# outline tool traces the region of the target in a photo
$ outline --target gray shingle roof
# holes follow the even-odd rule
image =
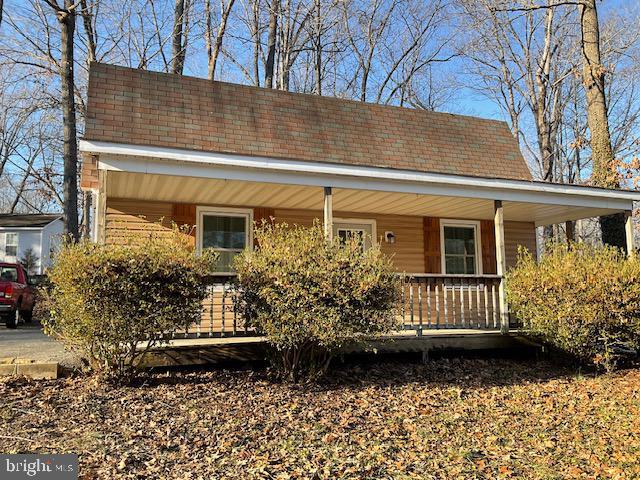
[[[62,214],[0,214],[0,227],[15,227],[32,228],[43,227],[47,225],[58,218],[62,218]]]

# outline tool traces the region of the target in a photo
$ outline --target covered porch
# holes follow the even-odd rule
[[[508,332],[518,325],[510,316],[505,296],[504,274],[514,263],[519,245],[536,254],[536,227],[621,212],[626,212],[627,247],[633,252],[632,206],[639,193],[543,183],[379,168],[296,161],[84,141],[81,148],[95,165],[96,187],[96,241],[118,242],[166,228],[172,223],[194,225],[193,241],[197,249],[208,248],[208,223],[217,218],[236,218],[236,227],[222,233],[243,236],[241,243],[218,246],[227,260],[241,248],[253,248],[253,222],[271,219],[293,225],[310,225],[316,218],[323,223],[327,238],[362,232],[391,256],[399,274],[405,274],[403,310],[400,319],[406,334],[421,336],[435,330],[457,329]],[[253,335],[239,316],[233,302],[232,272],[223,267],[213,279],[200,322],[175,333],[179,337],[229,337]],[[455,245],[465,244],[464,252],[457,251]]]

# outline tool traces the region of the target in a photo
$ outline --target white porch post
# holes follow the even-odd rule
[[[325,237],[329,240],[333,240],[333,217],[332,194],[332,187],[324,187],[324,214],[323,218],[324,226],[324,231]]]
[[[106,244],[106,222],[107,188],[107,182],[108,170],[98,170],[98,176],[99,192],[95,209],[96,242],[100,244]]]
[[[509,330],[509,319],[508,308],[506,299],[505,284],[504,276],[506,269],[505,242],[504,235],[504,218],[502,200],[494,200],[494,216],[495,236],[497,273],[500,277],[499,292],[499,305],[501,332],[506,334]]]
[[[626,210],[625,213],[625,224],[626,244],[628,257],[631,258],[635,256],[634,234],[633,219],[633,215],[632,210]]]

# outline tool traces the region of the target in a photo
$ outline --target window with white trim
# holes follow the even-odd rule
[[[198,234],[198,247],[200,251],[204,249],[212,249],[218,253],[215,269],[218,272],[230,273],[234,271],[232,266],[234,258],[246,248],[251,246],[251,234],[250,230],[251,220],[251,212],[243,209],[203,209],[199,211],[197,228]]]
[[[442,242],[443,273],[453,275],[476,275],[480,273],[478,254],[479,250],[478,241],[478,232],[479,230],[477,222],[443,221],[441,230]]]
[[[376,229],[376,224],[375,220],[369,219],[347,219],[335,218],[333,224],[334,238],[337,238],[341,242],[346,243],[355,238],[362,245],[363,251],[371,247],[375,241]]]
[[[18,248],[19,234],[17,233],[9,233],[9,232],[5,234],[5,256],[10,257],[16,257]]]
[[[365,244],[366,232],[364,229],[350,228],[337,228],[337,233],[338,237],[341,242],[346,244],[352,240],[352,239],[356,239],[361,245],[363,250],[365,249]]]

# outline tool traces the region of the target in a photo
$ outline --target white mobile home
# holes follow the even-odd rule
[[[28,255],[30,249],[33,263],[30,267],[30,274],[35,275],[42,274],[50,266],[52,254],[60,243],[63,232],[63,225],[62,216],[58,214],[0,214],[0,262],[21,262]]]

